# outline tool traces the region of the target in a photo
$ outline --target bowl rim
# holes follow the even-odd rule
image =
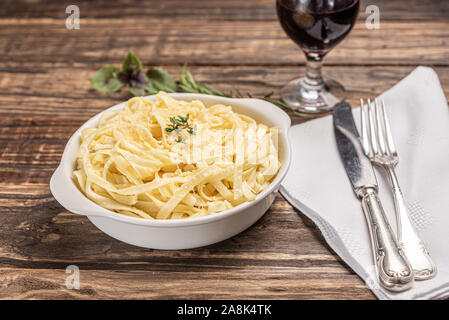
[[[189,226],[212,223],[218,220],[226,219],[246,209],[255,205],[264,199],[278,187],[285,176],[289,168],[291,159],[291,148],[289,140],[288,131],[291,125],[291,120],[287,113],[268,101],[254,98],[230,98],[212,95],[185,93],[169,93],[173,98],[197,100],[204,102],[204,100],[214,100],[214,103],[227,103],[232,106],[233,102],[237,102],[243,109],[250,104],[259,104],[265,108],[270,108],[269,113],[273,112],[279,116],[282,123],[277,124],[280,128],[280,138],[285,155],[281,168],[274,179],[262,192],[258,194],[254,200],[244,202],[230,209],[205,216],[182,219],[146,219],[128,216],[109,210],[99,205],[88,198],[75,185],[72,179],[69,179],[84,200],[91,206],[93,210],[101,214],[91,214],[83,212],[65,205],[57,196],[55,191],[58,184],[57,177],[67,182],[67,178],[62,171],[64,166],[69,165],[68,153],[73,145],[75,139],[79,139],[80,131],[94,122],[98,120],[103,113],[109,110],[123,108],[126,102],[125,101],[110,107],[93,116],[79,127],[73,134],[68,141],[65,147],[59,164],[52,176],[50,182],[50,190],[55,199],[65,208],[69,211],[78,214],[87,216],[89,218],[106,218],[130,224],[157,227],[176,227]],[[142,97],[147,99],[154,100],[157,95],[151,95]]]

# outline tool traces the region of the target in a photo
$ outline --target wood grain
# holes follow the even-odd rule
[[[76,1],[81,10],[81,29],[69,31],[65,27],[65,8],[71,1],[5,0],[0,6],[0,299],[113,299],[120,298],[171,299],[175,298],[212,299],[373,299],[373,294],[328,246],[312,222],[293,208],[279,195],[268,213],[251,228],[233,238],[205,248],[179,251],[148,250],[124,244],[107,236],[93,226],[87,218],[69,213],[58,204],[49,191],[48,182],[59,161],[67,140],[84,121],[105,108],[130,98],[126,92],[107,95],[90,90],[89,80],[95,70],[106,64],[120,64],[128,49],[134,49],[146,66],[161,65],[173,74],[178,76],[185,61],[199,81],[208,81],[227,93],[236,86],[243,93],[261,96],[273,91],[275,96],[286,82],[304,72],[304,59],[295,45],[285,36],[276,19],[273,0],[190,1],[172,0],[144,1],[132,0],[110,1]],[[348,100],[355,105],[361,96],[375,96],[389,88],[420,64],[432,66],[439,75],[445,93],[449,96],[449,7],[446,1],[391,0],[387,1],[362,1],[362,9],[368,4],[377,4],[381,10],[381,29],[372,31],[364,27],[365,14],[361,12],[358,23],[350,36],[326,58],[325,74],[342,82],[348,90]],[[65,268],[73,263],[81,269],[81,290],[67,290]],[[307,120],[291,114],[294,124]]]
[[[130,98],[129,93],[102,94],[91,89],[89,79],[100,65],[94,65],[79,63],[72,65],[44,63],[38,68],[33,68],[33,63],[10,63],[0,63],[0,72],[4,75],[3,80],[0,84],[0,114],[5,121],[3,126],[15,127],[19,130],[33,130],[32,126],[52,126],[56,123],[44,123],[50,118],[67,118],[67,122],[60,123],[63,127],[70,126],[72,121],[74,129],[92,116],[108,107]],[[224,92],[229,93],[236,87],[243,94],[249,93],[256,97],[262,97],[271,92],[277,95],[281,87],[290,80],[304,74],[305,68],[300,66],[192,66],[189,68],[197,80],[212,84]],[[351,103],[356,103],[361,96],[376,96],[392,86],[413,70],[416,66],[352,66],[349,71],[347,66],[333,66],[325,65],[324,72],[325,76],[341,81],[345,86],[348,92],[348,98]],[[445,93],[449,94],[449,66],[433,67],[439,75]],[[164,66],[177,79],[182,71],[182,66]],[[10,131],[11,136],[17,135],[18,131]],[[28,99],[17,99],[25,95]],[[10,81],[14,81],[14,86],[10,86]],[[23,129],[21,121],[26,121]]]
[[[236,65],[279,65],[283,64],[296,65],[304,63],[303,55],[298,48],[284,33],[277,21],[218,21],[204,25],[192,19],[157,18],[145,20],[125,17],[121,19],[104,19],[86,18],[82,20],[82,27],[78,30],[67,30],[62,19],[0,19],[0,40],[4,47],[5,54],[0,55],[0,62],[7,63],[13,54],[14,61],[20,63],[31,62],[38,66],[43,63],[87,63],[92,64],[121,63],[128,50],[133,49],[146,63],[155,64]],[[421,64],[448,65],[447,48],[449,44],[449,21],[402,22],[388,21],[382,22],[380,30],[368,30],[363,22],[358,22],[348,38],[332,51],[325,60],[328,65],[379,65],[412,65]],[[109,50],[104,50],[105,44]]]
[[[165,251],[144,249],[128,245],[112,239],[99,231],[84,218],[68,213],[58,205],[49,193],[41,194],[42,188],[36,188],[37,195],[28,187],[27,205],[5,213],[0,228],[2,246],[0,270],[1,277],[0,284],[5,290],[0,290],[0,298],[12,297],[17,298],[47,297],[58,298],[117,298],[116,293],[119,289],[122,296],[137,298],[186,298],[201,299],[205,298],[224,299],[255,298],[261,299],[280,298],[335,298],[341,290],[347,298],[373,297],[362,281],[352,276],[352,271],[343,266],[339,257],[331,253],[316,229],[308,219],[292,211],[291,207],[279,196],[268,213],[255,225],[240,235],[214,245],[198,249],[178,251]],[[81,291],[67,290],[65,286],[65,268],[73,263],[81,269]]]
[[[113,18],[134,17],[144,19],[150,19],[162,17],[169,17],[174,19],[185,18],[199,20],[208,20],[212,21],[223,20],[239,21],[244,20],[259,20],[264,21],[277,19],[275,9],[275,0],[225,0],[197,0],[193,1],[177,0],[150,1],[132,0],[111,1],[107,0],[97,1],[86,0],[76,1],[81,13],[81,17],[92,18]],[[365,19],[367,15],[364,11],[368,5],[375,5],[379,7],[382,20],[447,20],[449,16],[449,7],[446,0],[433,0],[429,1],[415,0],[388,0],[361,0],[359,19]],[[3,0],[0,6],[0,17],[40,18],[51,18],[66,19],[65,7],[75,3],[70,0],[48,0],[37,4],[37,0]]]
[[[225,273],[221,272],[175,271],[157,271],[149,272],[141,270],[88,270],[80,269],[80,290],[68,290],[65,286],[65,280],[67,276],[64,269],[51,270],[45,269],[0,269],[0,283],[5,289],[0,292],[0,298],[35,299],[54,299],[57,291],[56,297],[60,299],[116,299],[118,291],[123,299],[133,298],[138,299],[271,299],[275,296],[284,299],[332,299],[336,297],[343,299],[358,299],[362,297],[372,297],[362,282],[354,284],[353,276],[343,272],[336,281],[335,275],[330,276],[331,269],[321,268],[306,270],[302,270],[298,268],[284,268],[280,270],[264,268],[263,274],[259,269],[229,270]],[[352,295],[345,295],[349,291]]]

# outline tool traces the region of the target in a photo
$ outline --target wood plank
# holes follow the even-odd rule
[[[0,125],[0,131],[5,138],[4,142],[14,143],[14,139],[22,140],[31,137],[35,139],[50,139],[65,138],[90,117],[108,107],[131,98],[125,90],[119,93],[103,94],[90,89],[90,78],[100,64],[91,65],[77,64],[70,66],[46,63],[36,67],[31,63],[9,63],[0,63],[0,71],[3,75],[0,79],[0,115],[3,119]],[[271,92],[276,96],[280,90],[290,79],[303,75],[304,66],[191,66],[189,67],[197,80],[212,84],[224,92],[229,92],[237,87],[243,94],[249,93],[256,97],[261,97]],[[324,75],[339,80],[348,89],[348,100],[355,104],[361,96],[375,96],[388,89],[413,70],[414,66],[393,67],[389,66],[336,66],[324,65]],[[449,67],[435,67],[447,96],[449,96]],[[178,66],[164,66],[176,79],[183,68]],[[45,136],[51,127],[54,132],[52,136]]]
[[[134,269],[168,270],[175,265],[187,270],[215,270],[224,267],[228,269],[257,268],[264,266],[271,268],[309,268],[311,259],[318,265],[341,270],[341,260],[330,253],[321,238],[317,242],[313,231],[303,221],[304,217],[298,215],[282,197],[278,196],[270,211],[255,225],[243,233],[231,239],[203,248],[176,251],[148,250],[126,244],[113,239],[96,229],[85,217],[69,213],[58,204],[51,195],[47,186],[18,188],[14,191],[23,192],[17,197],[14,193],[3,194],[0,198],[0,207],[2,211],[0,228],[3,245],[0,249],[1,258],[0,267],[41,268],[45,266],[52,268],[61,268],[66,263],[77,263],[81,268],[92,269],[126,269],[132,264]],[[291,243],[301,243],[298,246]]]
[[[203,65],[258,65],[263,64],[280,65],[284,64],[295,65],[304,63],[303,55],[294,43],[285,35],[277,21],[217,21],[206,26],[191,19],[178,19],[180,20],[154,18],[145,20],[133,18],[113,19],[103,19],[85,18],[80,30],[67,30],[58,19],[0,19],[0,42],[4,47],[0,62],[6,63],[12,60],[19,63],[32,62],[37,66],[43,63],[93,63],[98,64],[121,63],[129,49],[133,49],[147,64],[174,64],[181,65],[185,63]],[[330,53],[326,60],[327,65],[357,65],[408,65],[425,64],[448,65],[449,39],[449,23],[445,21],[417,21],[412,24],[401,22],[382,22],[380,30],[368,30],[360,20],[348,38]]]
[[[104,0],[102,1],[89,1],[77,2],[81,13],[81,17],[92,18],[109,18],[136,17],[146,19],[156,17],[169,17],[173,19],[186,18],[193,18],[197,20],[207,20],[211,21],[224,20],[240,21],[245,20],[255,20],[264,21],[277,19],[275,11],[275,0],[229,0],[225,2],[217,0],[197,0],[188,2],[184,0],[161,0],[144,1],[134,0],[110,1]],[[414,0],[405,1],[401,0],[362,0],[359,19],[366,19],[365,8],[369,5],[377,5],[380,9],[382,20],[400,20],[404,19],[413,20],[429,20],[442,19],[447,20],[449,16],[449,7],[446,0],[434,0],[430,1]],[[56,18],[66,20],[65,8],[74,2],[56,0],[41,2],[22,0],[3,0],[0,6],[0,17],[41,18]]]
[[[68,290],[65,285],[67,275],[64,269],[34,269],[0,268],[0,284],[3,288],[0,292],[0,299],[136,299],[375,299],[372,294],[361,281],[354,281],[353,276],[342,274],[337,277],[328,273],[329,269],[323,268],[310,270],[287,269],[279,270],[268,269],[263,272],[251,269],[233,270],[225,275],[221,272],[175,271],[115,270],[96,270],[80,268],[80,290]]]
[[[360,279],[336,256],[332,254],[310,220],[298,214],[279,196],[268,213],[251,228],[231,239],[204,248],[176,251],[149,250],[136,247],[115,240],[100,232],[84,217],[68,213],[58,205],[48,192],[48,187],[32,188],[22,188],[23,197],[0,197],[0,206],[3,210],[0,219],[0,279],[0,298],[116,298],[120,289],[120,297],[170,299],[176,298],[257,299],[358,298],[374,298],[371,293]],[[81,291],[72,291],[65,288],[65,268],[73,263],[81,269]]]

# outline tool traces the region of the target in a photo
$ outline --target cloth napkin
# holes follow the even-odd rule
[[[410,290],[399,293],[393,293],[383,289],[378,284],[375,272],[368,229],[360,203],[353,191],[339,156],[335,140],[331,115],[294,126],[289,131],[292,148],[292,164],[286,177],[281,186],[281,193],[291,204],[315,222],[331,247],[366,283],[379,299],[441,299],[449,297],[449,109],[437,75],[432,68],[418,67],[409,75],[379,97],[385,101],[393,135],[400,159],[396,172],[413,221],[438,269],[438,275],[431,280],[416,281]],[[384,169],[375,168],[380,190],[379,195],[392,228],[396,233],[396,223],[393,198]],[[357,125],[360,130],[360,108],[352,110]]]

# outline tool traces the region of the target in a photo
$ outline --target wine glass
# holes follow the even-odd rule
[[[347,36],[356,21],[359,10],[359,0],[277,0],[276,5],[278,17],[281,25],[286,33],[304,52],[307,60],[305,77],[292,80],[281,91],[281,98],[286,104],[303,113],[314,114],[330,111],[336,103],[345,99],[346,93],[344,87],[336,81],[323,79],[321,71],[323,59],[328,52]]]

